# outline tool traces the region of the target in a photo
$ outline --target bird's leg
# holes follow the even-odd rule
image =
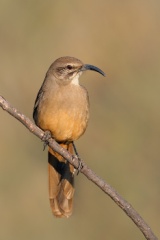
[[[79,164],[77,170],[77,175],[78,175],[80,171],[83,167],[83,164],[81,158],[79,156],[78,152],[74,143],[73,141],[72,143],[74,150],[74,151],[79,162]]]
[[[43,152],[48,144],[49,140],[50,139],[52,138],[51,132],[49,130],[45,130],[47,131],[44,131],[44,135],[43,135],[41,140],[44,142],[43,147]]]
[[[74,150],[75,153],[78,158],[79,158],[79,155],[75,145],[73,141],[72,143]]]

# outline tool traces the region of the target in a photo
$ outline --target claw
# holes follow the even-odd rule
[[[77,170],[77,176],[83,167],[83,164],[81,159],[78,157],[79,164]]]
[[[43,151],[44,151],[49,142],[50,138],[52,138],[51,132],[47,130],[43,133],[45,134],[43,135],[41,140],[44,142],[43,147]]]
[[[76,173],[77,176],[83,167],[83,163],[81,159],[81,158],[76,155],[75,155],[71,157],[74,159],[76,157],[78,161],[79,165],[78,163],[78,168],[74,170],[74,175],[76,171],[77,175]]]
[[[77,171],[77,175],[78,175],[80,171],[83,167],[83,165],[82,161],[79,156],[78,152],[74,143],[73,141],[72,143],[74,150],[74,151],[79,162],[78,168],[74,171]],[[74,156],[73,155],[73,157],[74,157]]]

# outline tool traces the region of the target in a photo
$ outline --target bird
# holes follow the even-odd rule
[[[84,71],[89,70],[95,71],[105,76],[105,73],[97,67],[89,64],[85,64],[80,60],[74,57],[65,56],[59,58],[52,63],[47,72],[41,87],[36,98],[33,111],[33,117],[35,124],[45,132],[49,131],[51,135],[63,148],[67,150],[73,155],[74,153],[74,141],[84,134],[87,127],[89,116],[89,99],[87,90],[79,83],[79,78]],[[74,179],[75,169],[70,163],[59,154],[54,151],[49,147],[48,152],[48,163],[49,185],[49,196],[51,209],[54,216],[61,218],[65,217],[67,218],[71,216],[73,211],[73,198],[75,190],[74,183]]]

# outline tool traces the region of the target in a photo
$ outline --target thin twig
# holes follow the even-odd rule
[[[95,174],[83,161],[83,168],[79,171],[81,172],[90,180],[94,183],[102,190],[120,207],[132,220],[137,226],[143,234],[147,240],[158,240],[158,239],[154,234],[151,229],[143,219],[131,205],[117,193],[118,192],[102,179]],[[43,138],[44,132],[39,128],[28,118],[23,114],[19,112],[16,108],[12,107],[9,102],[7,102],[1,95],[0,98],[0,106],[11,115],[21,122],[28,130],[41,139]],[[73,156],[66,150],[61,147],[55,140],[51,138],[49,141],[48,145],[55,151],[61,155],[66,159],[76,168],[78,168],[79,164],[79,162],[77,156]]]

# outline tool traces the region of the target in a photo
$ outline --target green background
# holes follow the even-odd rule
[[[132,204],[150,226],[156,235],[160,234],[160,113],[160,13],[160,0],[124,0],[120,1],[114,0],[48,1],[36,1],[0,0],[0,94],[31,119],[35,98],[49,66],[57,58],[63,56],[74,56],[86,63],[92,64],[102,69],[107,74],[106,79],[94,72],[86,72],[81,78],[81,82],[89,91],[91,106],[91,114],[88,128],[84,136],[76,142],[79,153],[86,163],[100,176],[110,184],[128,201]],[[115,204],[112,200],[81,174],[76,179],[76,189],[73,216],[68,219],[57,219],[53,217],[50,209],[48,197],[47,151],[43,152],[41,141],[29,132],[26,128],[4,111],[0,110],[0,216],[0,239],[12,240],[17,239],[29,240],[56,239],[95,239],[144,239],[144,237],[132,222]]]

